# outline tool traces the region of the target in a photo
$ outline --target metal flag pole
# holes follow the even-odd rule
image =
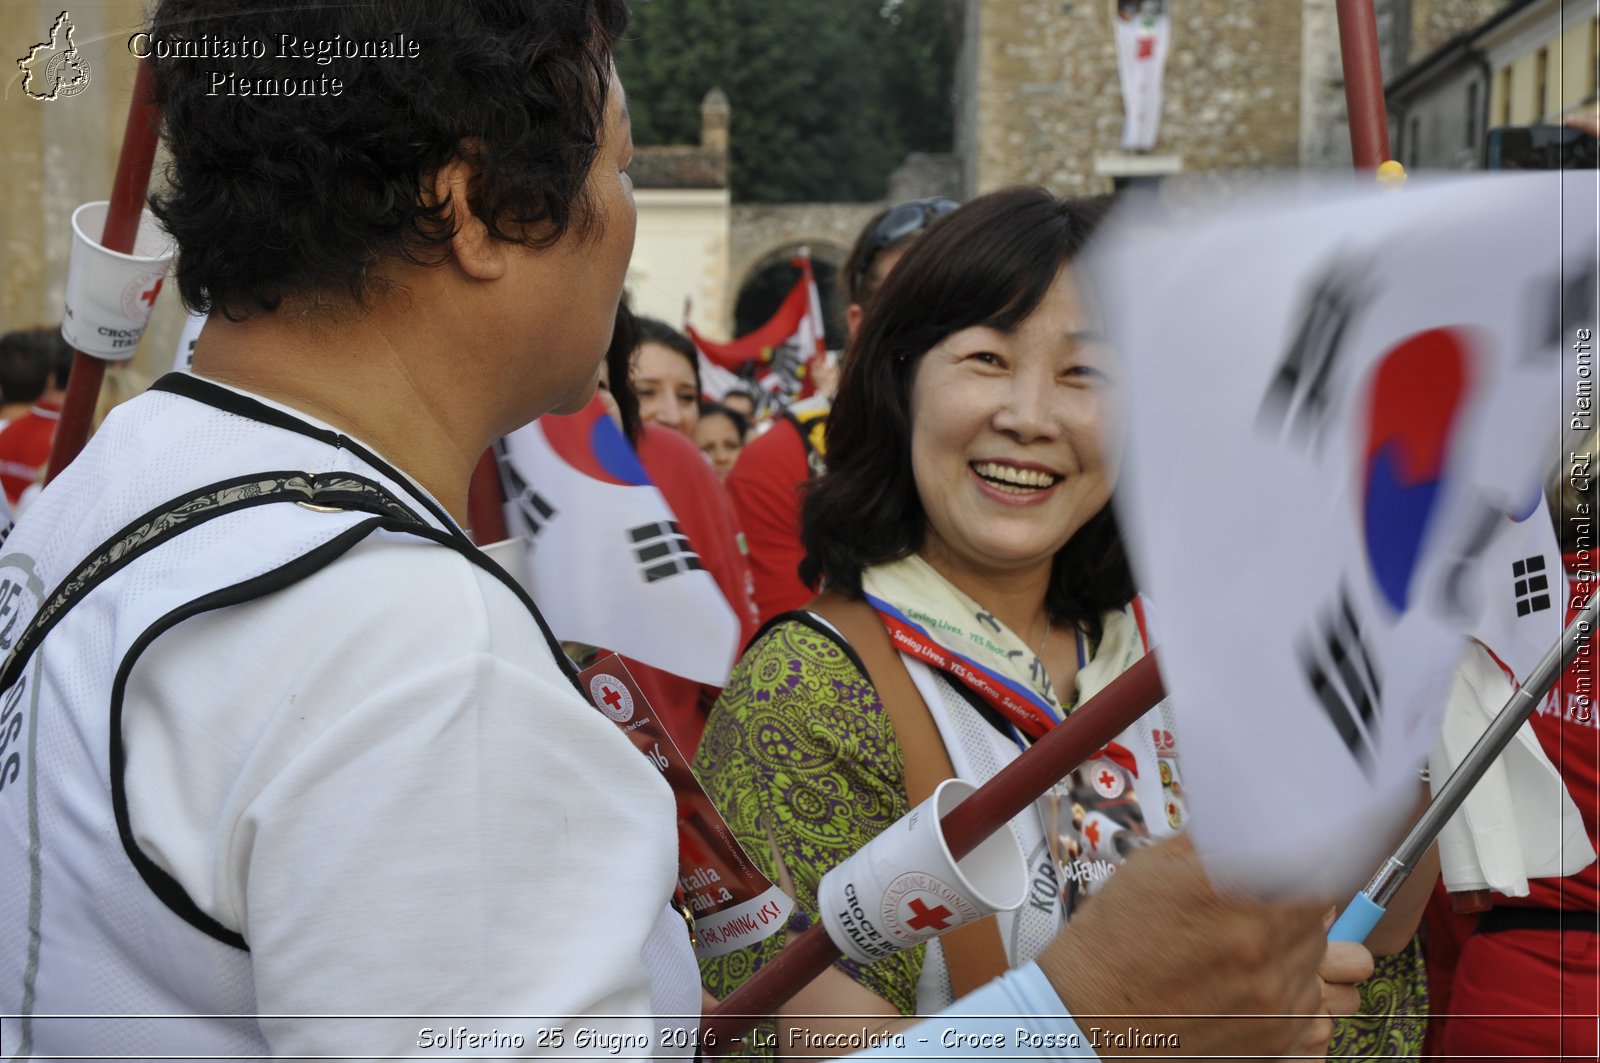
[[[1600,607],[1600,597],[1592,597],[1530,674],[1526,683],[1515,692],[1436,795],[1428,808],[1365,888],[1355,898],[1330,930],[1329,940],[1363,942],[1385,912],[1387,906],[1473,788],[1555,684],[1559,676],[1585,643],[1591,639]]]
[[[943,817],[941,825],[953,857],[958,861],[1044,794],[1049,788],[1161,701],[1165,694],[1158,669],[1157,654],[1153,649]],[[737,1039],[829,967],[842,954],[819,921],[801,934],[701,1021],[701,1048],[708,1054],[722,1054],[743,1047]]]
[[[133,250],[147,191],[159,134],[159,111],[154,98],[153,69],[148,58],[138,62],[125,130],[101,241],[106,249],[130,254]],[[72,462],[88,440],[106,364],[102,359],[76,350],[61,413],[55,432],[46,474],[47,484]]]

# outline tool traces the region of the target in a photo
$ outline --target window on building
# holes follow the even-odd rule
[[[1600,93],[1600,16],[1591,21],[1588,46],[1587,87],[1588,98],[1592,100]]]
[[[1504,126],[1511,124],[1511,105],[1513,85],[1513,69],[1508,65],[1499,72],[1500,86],[1499,106],[1497,120],[1497,125]]]
[[[1535,66],[1534,93],[1534,121],[1541,121],[1547,112],[1547,88],[1549,52],[1548,48],[1541,48],[1536,55]]]
[[[1465,139],[1464,148],[1475,149],[1478,133],[1479,84],[1474,80],[1468,84],[1466,98],[1465,129]]]

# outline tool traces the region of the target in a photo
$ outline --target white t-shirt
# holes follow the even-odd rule
[[[0,989],[0,1013],[33,1015],[4,1023],[8,1051],[27,1037],[34,1052],[370,1055],[570,1052],[581,1028],[628,1040],[623,1057],[658,1055],[660,1015],[698,1011],[698,977],[681,920],[666,906],[676,874],[675,812],[669,788],[619,731],[577,694],[531,612],[403,477],[349,441],[329,446],[326,427],[293,414],[311,433],[256,418],[282,410],[191,379],[185,396],[157,391],[126,404],[20,525],[0,557],[2,570],[39,573],[46,591],[108,534],[188,486],[269,469],[348,470],[381,483],[425,518],[445,545],[391,529],[357,534],[366,514],[326,513],[284,501],[219,518],[154,550],[89,594],[48,636],[29,667],[23,769],[0,792],[0,844],[13,853],[38,845],[40,861],[7,860],[0,877]],[[224,592],[222,607],[141,620],[165,595],[180,603],[254,579],[272,584],[269,593]],[[264,1015],[257,1023],[119,1019],[71,1022],[46,1015],[191,1013]],[[121,662],[126,681],[117,692],[100,663]],[[120,734],[125,769],[100,746]]]

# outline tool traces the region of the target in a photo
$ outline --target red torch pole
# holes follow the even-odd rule
[[[1337,15],[1354,165],[1357,169],[1374,170],[1390,158],[1386,108],[1373,0],[1337,0]]]
[[[148,59],[139,60],[125,131],[101,242],[107,249],[123,253],[132,253],[147,191],[159,134],[159,112],[154,99],[153,71]],[[54,478],[73,461],[88,440],[106,363],[103,359],[76,351],[70,377],[47,468],[46,482]]]

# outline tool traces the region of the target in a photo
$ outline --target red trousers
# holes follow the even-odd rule
[[[1445,1060],[1516,1056],[1526,1059],[1596,1059],[1600,1003],[1600,935],[1588,930],[1521,929],[1472,934],[1464,943],[1456,967],[1440,1049]]]

